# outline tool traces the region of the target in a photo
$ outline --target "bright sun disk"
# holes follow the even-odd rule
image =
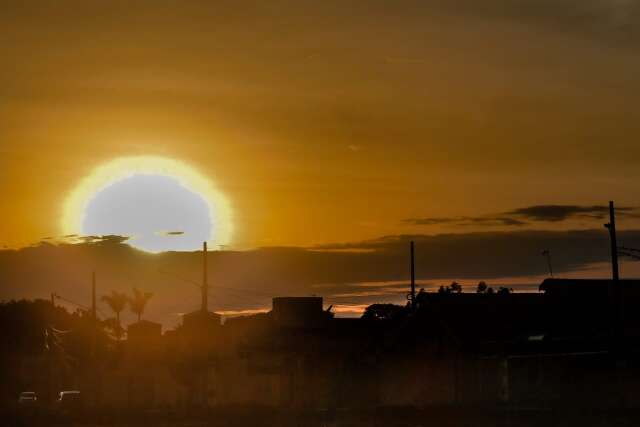
[[[66,199],[62,219],[62,232],[66,235],[98,235],[115,234],[129,237],[128,243],[139,249],[150,252],[159,252],[169,250],[196,250],[204,240],[212,246],[229,245],[233,230],[231,210],[228,200],[208,179],[183,162],[167,158],[151,156],[117,158],[96,168],[89,176],[85,177]]]

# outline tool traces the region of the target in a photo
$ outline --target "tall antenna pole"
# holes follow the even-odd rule
[[[204,313],[208,311],[208,289],[207,256],[207,243],[206,240],[203,244],[203,273],[202,290],[202,294],[201,309]]]
[[[92,299],[91,312],[94,322],[97,318],[96,309],[97,311],[96,302],[96,274],[95,272],[96,271],[92,272]]]
[[[414,241],[410,241],[410,256],[411,262],[410,260],[411,282],[411,308],[414,309],[416,304],[415,301],[415,277],[414,254]]]
[[[553,278],[553,272],[552,267],[550,250],[549,249],[545,249],[542,253],[542,255],[546,257],[549,274],[550,277]]]
[[[90,379],[92,391],[92,402],[94,406],[97,401],[97,386],[99,373],[95,365],[97,345],[98,326],[97,317],[96,294],[96,275],[95,271],[92,271],[92,292],[91,315],[92,328],[90,353],[91,357],[91,370]]]
[[[618,253],[616,232],[615,219],[614,202],[610,200],[609,204],[609,208],[610,222],[605,225],[609,230],[610,235],[611,251],[612,277],[613,281],[616,282],[619,280],[618,257]]]
[[[615,218],[614,201],[609,201],[609,210],[610,222],[604,225],[608,228],[610,236],[610,244],[612,275],[612,283],[610,293],[611,298],[612,332],[614,339],[618,337],[622,317],[621,308],[621,296],[619,280],[618,255],[617,237],[616,234]]]

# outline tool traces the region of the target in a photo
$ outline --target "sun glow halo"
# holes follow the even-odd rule
[[[113,186],[135,177],[163,177],[170,178],[184,188],[186,193],[194,194],[204,201],[208,210],[208,216],[212,223],[208,243],[213,246],[229,244],[233,231],[232,217],[230,205],[226,197],[205,177],[193,168],[182,162],[162,157],[150,156],[120,157],[94,169],[91,174],[84,178],[67,197],[64,203],[61,225],[62,231],[65,235],[84,235],[83,225],[90,205],[98,195]],[[136,235],[131,235],[130,245],[149,252],[157,252],[161,250],[136,245]],[[156,230],[170,232],[175,230]]]

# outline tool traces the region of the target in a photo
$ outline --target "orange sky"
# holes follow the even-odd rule
[[[621,205],[637,205],[640,151],[637,101],[640,97],[639,13],[635,4],[610,1],[507,2],[490,0],[481,7],[474,2],[359,2],[113,2],[100,6],[77,2],[3,3],[0,30],[0,246],[19,247],[59,234],[59,217],[66,194],[95,167],[117,156],[160,155],[188,162],[217,183],[233,205],[236,231],[232,249],[282,245],[304,246],[364,240],[385,235],[461,231],[456,224],[412,225],[403,220],[413,218],[493,215],[521,207],[550,204],[594,205],[614,199]],[[601,227],[601,220],[582,219],[576,222],[529,224],[533,228]],[[470,225],[463,231],[486,230],[486,226]]]

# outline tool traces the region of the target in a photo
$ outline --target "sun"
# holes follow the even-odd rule
[[[169,158],[152,156],[119,157],[97,167],[69,193],[64,203],[61,227],[64,235],[119,235],[128,237],[127,243],[136,248],[153,253],[176,250],[197,250],[205,240],[212,246],[228,245],[232,239],[233,228],[231,207],[226,196],[217,189],[212,182],[192,167],[183,162]]]

